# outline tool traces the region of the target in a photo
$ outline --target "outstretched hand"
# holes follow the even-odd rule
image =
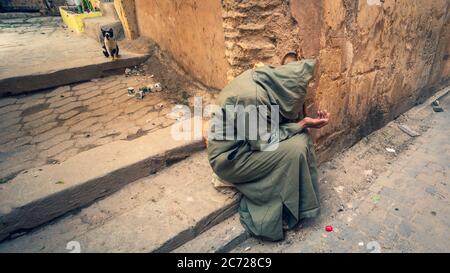
[[[317,118],[314,118],[306,117],[298,123],[303,128],[312,128],[317,129],[321,128],[325,126],[329,123],[330,117],[330,113],[325,110],[323,111],[318,111],[317,114]]]

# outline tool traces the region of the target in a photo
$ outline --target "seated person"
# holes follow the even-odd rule
[[[318,178],[316,160],[313,143],[308,130],[320,128],[328,124],[331,115],[326,111],[318,111],[317,118],[304,117],[303,107],[308,85],[313,76],[315,65],[315,60],[304,59],[299,61],[295,58],[285,65],[285,57],[281,66],[270,66],[266,65],[246,71],[232,81],[221,91],[216,102],[220,106],[219,113],[221,117],[213,116],[210,122],[210,131],[207,150],[209,162],[218,177],[233,184],[242,195],[239,208],[240,220],[248,232],[254,236],[273,241],[284,239],[284,230],[294,228],[302,218],[316,217],[319,213]],[[270,137],[262,137],[258,135],[256,139],[250,138],[252,122],[260,123],[250,119],[248,113],[233,113],[229,110],[241,106],[257,106],[257,115],[266,119],[269,128],[278,128],[268,133]],[[239,118],[244,120],[245,130],[241,136],[238,131]],[[233,138],[224,137],[229,126],[234,128]],[[274,120],[272,116],[273,106],[277,107],[279,118]],[[261,113],[259,106],[266,106],[270,109],[265,113]]]

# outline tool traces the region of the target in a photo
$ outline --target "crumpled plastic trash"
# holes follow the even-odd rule
[[[435,112],[442,112],[444,111],[442,107],[440,105],[439,100],[436,100],[431,103],[433,104],[431,104],[434,111]]]
[[[133,97],[135,96],[135,91],[133,87],[128,87],[127,92],[128,92],[128,96]]]
[[[386,151],[390,153],[396,153],[396,150],[392,148],[386,148]]]

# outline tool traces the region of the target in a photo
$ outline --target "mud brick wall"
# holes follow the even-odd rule
[[[126,38],[131,39],[136,39],[139,35],[139,33],[136,18],[136,9],[135,0],[114,0],[115,9],[120,20],[122,24],[125,34]]]
[[[418,103],[423,102],[438,87],[446,83],[450,76],[449,63],[450,45],[449,10],[450,0],[419,0],[415,1],[403,0],[345,0],[341,1],[331,0],[315,1],[314,5],[307,5],[308,0],[291,0],[292,12],[299,22],[300,36],[304,37],[302,46],[309,43],[314,46],[304,51],[312,57],[316,57],[319,62],[316,79],[310,95],[309,113],[319,109],[327,109],[333,114],[333,121],[331,125],[319,131],[315,136],[319,147],[319,152],[325,157],[352,144],[385,124]],[[316,22],[317,26],[301,27],[309,22]],[[306,37],[313,37],[310,43]]]
[[[252,68],[255,63],[260,62],[274,64],[279,64],[283,56],[289,51],[295,51],[299,49],[299,34],[298,24],[291,14],[290,6],[288,1],[280,0],[250,0],[246,1],[226,0],[222,0],[222,13],[225,36],[225,52],[230,68],[227,76],[229,80],[246,70]]]
[[[135,0],[138,29],[141,36],[149,37],[155,41],[178,61],[180,65],[194,77],[209,86],[217,88],[223,87],[226,83],[226,76],[228,69],[228,65],[225,58],[224,43],[224,34],[222,25],[221,8],[220,0]]]
[[[140,33],[155,40],[177,60],[192,75],[207,85],[219,89],[235,76],[259,62],[278,64],[285,53],[291,50],[301,50],[306,57],[316,58],[318,62],[315,80],[311,85],[307,100],[308,112],[313,113],[318,109],[328,109],[333,115],[332,124],[314,134],[320,155],[326,157],[352,144],[385,124],[418,103],[422,102],[441,86],[449,82],[450,74],[450,18],[449,11],[450,1],[444,0],[238,0],[136,0],[137,19]]]

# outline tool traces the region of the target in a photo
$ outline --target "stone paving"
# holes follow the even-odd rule
[[[311,244],[302,242],[289,247],[284,251],[305,252],[407,252],[450,252],[449,234],[450,230],[450,179],[449,175],[450,167],[450,144],[449,140],[450,130],[450,107],[446,107],[448,111],[436,115],[436,124],[423,136],[414,143],[412,150],[402,156],[383,174],[372,184],[368,191],[362,193],[363,197],[353,210],[346,211],[339,216],[337,220],[330,223],[334,228],[336,232],[327,234],[322,230],[312,235],[314,239],[310,239]]]
[[[292,252],[296,253],[311,252],[360,252],[367,253],[390,252],[450,252],[449,234],[450,230],[450,144],[449,140],[450,132],[450,95],[447,95],[441,102],[445,109],[444,113],[433,113],[431,118],[425,120],[431,128],[421,136],[413,140],[407,149],[398,155],[391,155],[396,159],[391,161],[377,177],[374,181],[367,181],[371,185],[360,192],[356,193],[346,205],[341,207],[339,203],[335,201],[330,204],[324,205],[325,212],[317,219],[305,221],[299,229],[288,233],[285,241],[277,243],[263,242],[252,238],[241,244],[234,252]],[[326,225],[330,225],[334,228],[332,232],[325,232]],[[375,160],[380,155],[372,155],[364,160]],[[333,216],[328,210],[338,210],[337,215]],[[342,191],[344,187],[337,187],[337,191]]]
[[[172,61],[155,52],[146,63],[131,71],[138,71],[129,75],[110,76],[84,83],[64,86],[48,91],[41,91],[24,95],[4,97],[0,99],[0,183],[5,183],[21,171],[46,164],[55,164],[86,150],[114,141],[132,139],[172,124],[175,120],[165,117],[176,103],[189,103],[188,98],[199,90],[205,95],[205,88],[174,69]],[[50,73],[70,67],[81,67],[108,61],[103,55],[97,42],[83,35],[75,34],[64,26],[60,17],[0,18],[0,79],[25,75]],[[127,97],[127,87],[134,87],[137,91],[140,87],[162,81],[164,91],[148,95],[143,100]],[[127,45],[120,51],[127,52]]]
[[[15,33],[22,34],[30,32],[34,32],[38,29],[42,32],[49,34],[56,31],[59,27],[63,28],[62,18],[58,16],[52,17],[30,17],[26,17],[8,18],[0,18],[0,33]]]
[[[157,129],[171,125],[175,121],[166,117],[174,105],[172,100],[165,98],[165,90],[159,93],[149,94],[142,101],[128,96],[127,87],[132,85],[135,89],[155,82],[151,77],[145,77],[117,75],[70,86],[63,86],[50,91],[0,99],[0,177],[4,183],[7,177],[29,168],[63,161],[72,156],[83,151],[117,140],[130,140]]]
[[[0,46],[0,78],[7,78],[15,76],[41,73],[48,70],[55,70],[69,66],[73,63],[85,62],[91,58],[101,58],[101,55],[97,56],[99,52],[99,45],[94,41],[75,34],[63,26],[61,17],[37,17],[35,18],[22,18],[4,19],[0,20],[0,35],[1,39]]]
[[[61,17],[37,17],[33,18],[24,18],[0,19],[0,79],[40,74],[44,74],[70,68],[103,63],[110,61],[103,56],[100,44],[96,41],[82,34],[75,33],[66,27],[63,23]],[[121,50],[122,56],[129,55],[132,53]]]

